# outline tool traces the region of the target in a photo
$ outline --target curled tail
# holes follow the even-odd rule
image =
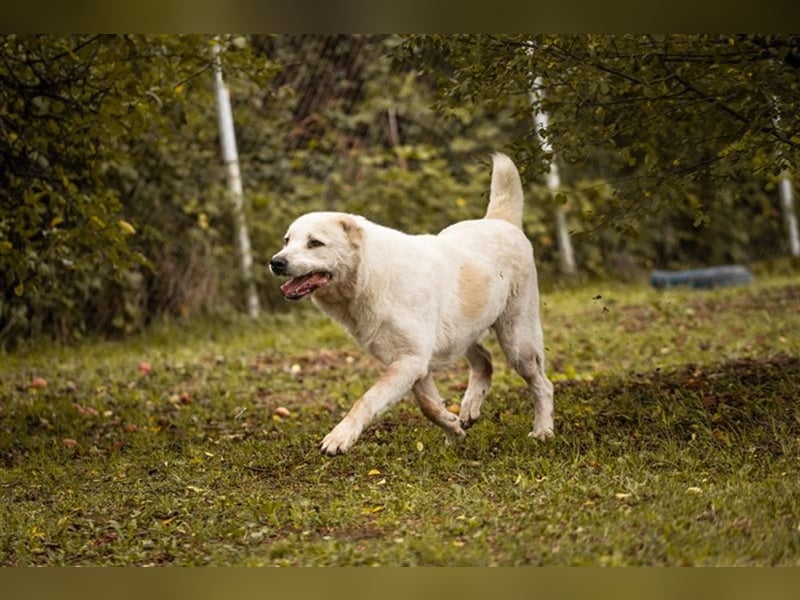
[[[522,224],[524,197],[520,178],[517,168],[509,157],[501,153],[494,153],[493,158],[493,166],[490,193],[490,198],[485,218],[503,219],[522,229]]]

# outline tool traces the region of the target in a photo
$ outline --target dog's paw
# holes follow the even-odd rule
[[[480,419],[480,406],[474,406],[472,402],[464,401],[461,405],[459,416],[461,427],[465,430],[469,428]]]
[[[536,439],[540,441],[544,441],[554,436],[553,428],[551,424],[551,426],[544,427],[534,426],[534,428],[528,435],[529,439],[530,438]]]
[[[320,448],[323,453],[332,456],[346,453],[353,445],[360,435],[360,431],[353,428],[350,424],[342,421],[321,441]]]
[[[445,446],[454,446],[463,440],[466,436],[465,431],[459,427],[458,429],[450,430],[446,431],[445,440]]]

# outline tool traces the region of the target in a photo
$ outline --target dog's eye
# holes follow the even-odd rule
[[[283,241],[284,241],[284,247],[288,245],[289,241],[289,237],[287,236],[286,236]]]
[[[320,241],[315,239],[312,239],[308,241],[307,247],[310,249],[321,247],[326,245],[324,243]]]

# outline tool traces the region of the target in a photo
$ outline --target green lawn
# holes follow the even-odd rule
[[[655,291],[649,288],[600,284],[543,296],[549,370],[556,387],[556,438],[543,444],[527,439],[533,417],[520,379],[508,369],[494,344],[496,375],[482,418],[458,447],[444,446],[444,434],[424,418],[409,398],[366,431],[348,455],[329,459],[318,452],[317,444],[377,375],[379,368],[336,327],[307,306],[249,325],[243,320],[157,327],[133,339],[3,355],[0,388],[0,565],[800,565],[800,286],[795,278],[763,277],[751,286],[708,291]],[[466,384],[465,366],[442,372],[438,385],[448,402],[456,402]],[[280,405],[291,413],[281,418],[273,413]]]

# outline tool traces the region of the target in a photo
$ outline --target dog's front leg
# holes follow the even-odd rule
[[[375,384],[356,402],[344,418],[322,441],[320,450],[329,455],[343,454],[354,444],[363,430],[378,416],[400,400],[412,387],[415,383],[426,375],[428,369],[427,362],[415,357],[404,357],[390,364]]]

